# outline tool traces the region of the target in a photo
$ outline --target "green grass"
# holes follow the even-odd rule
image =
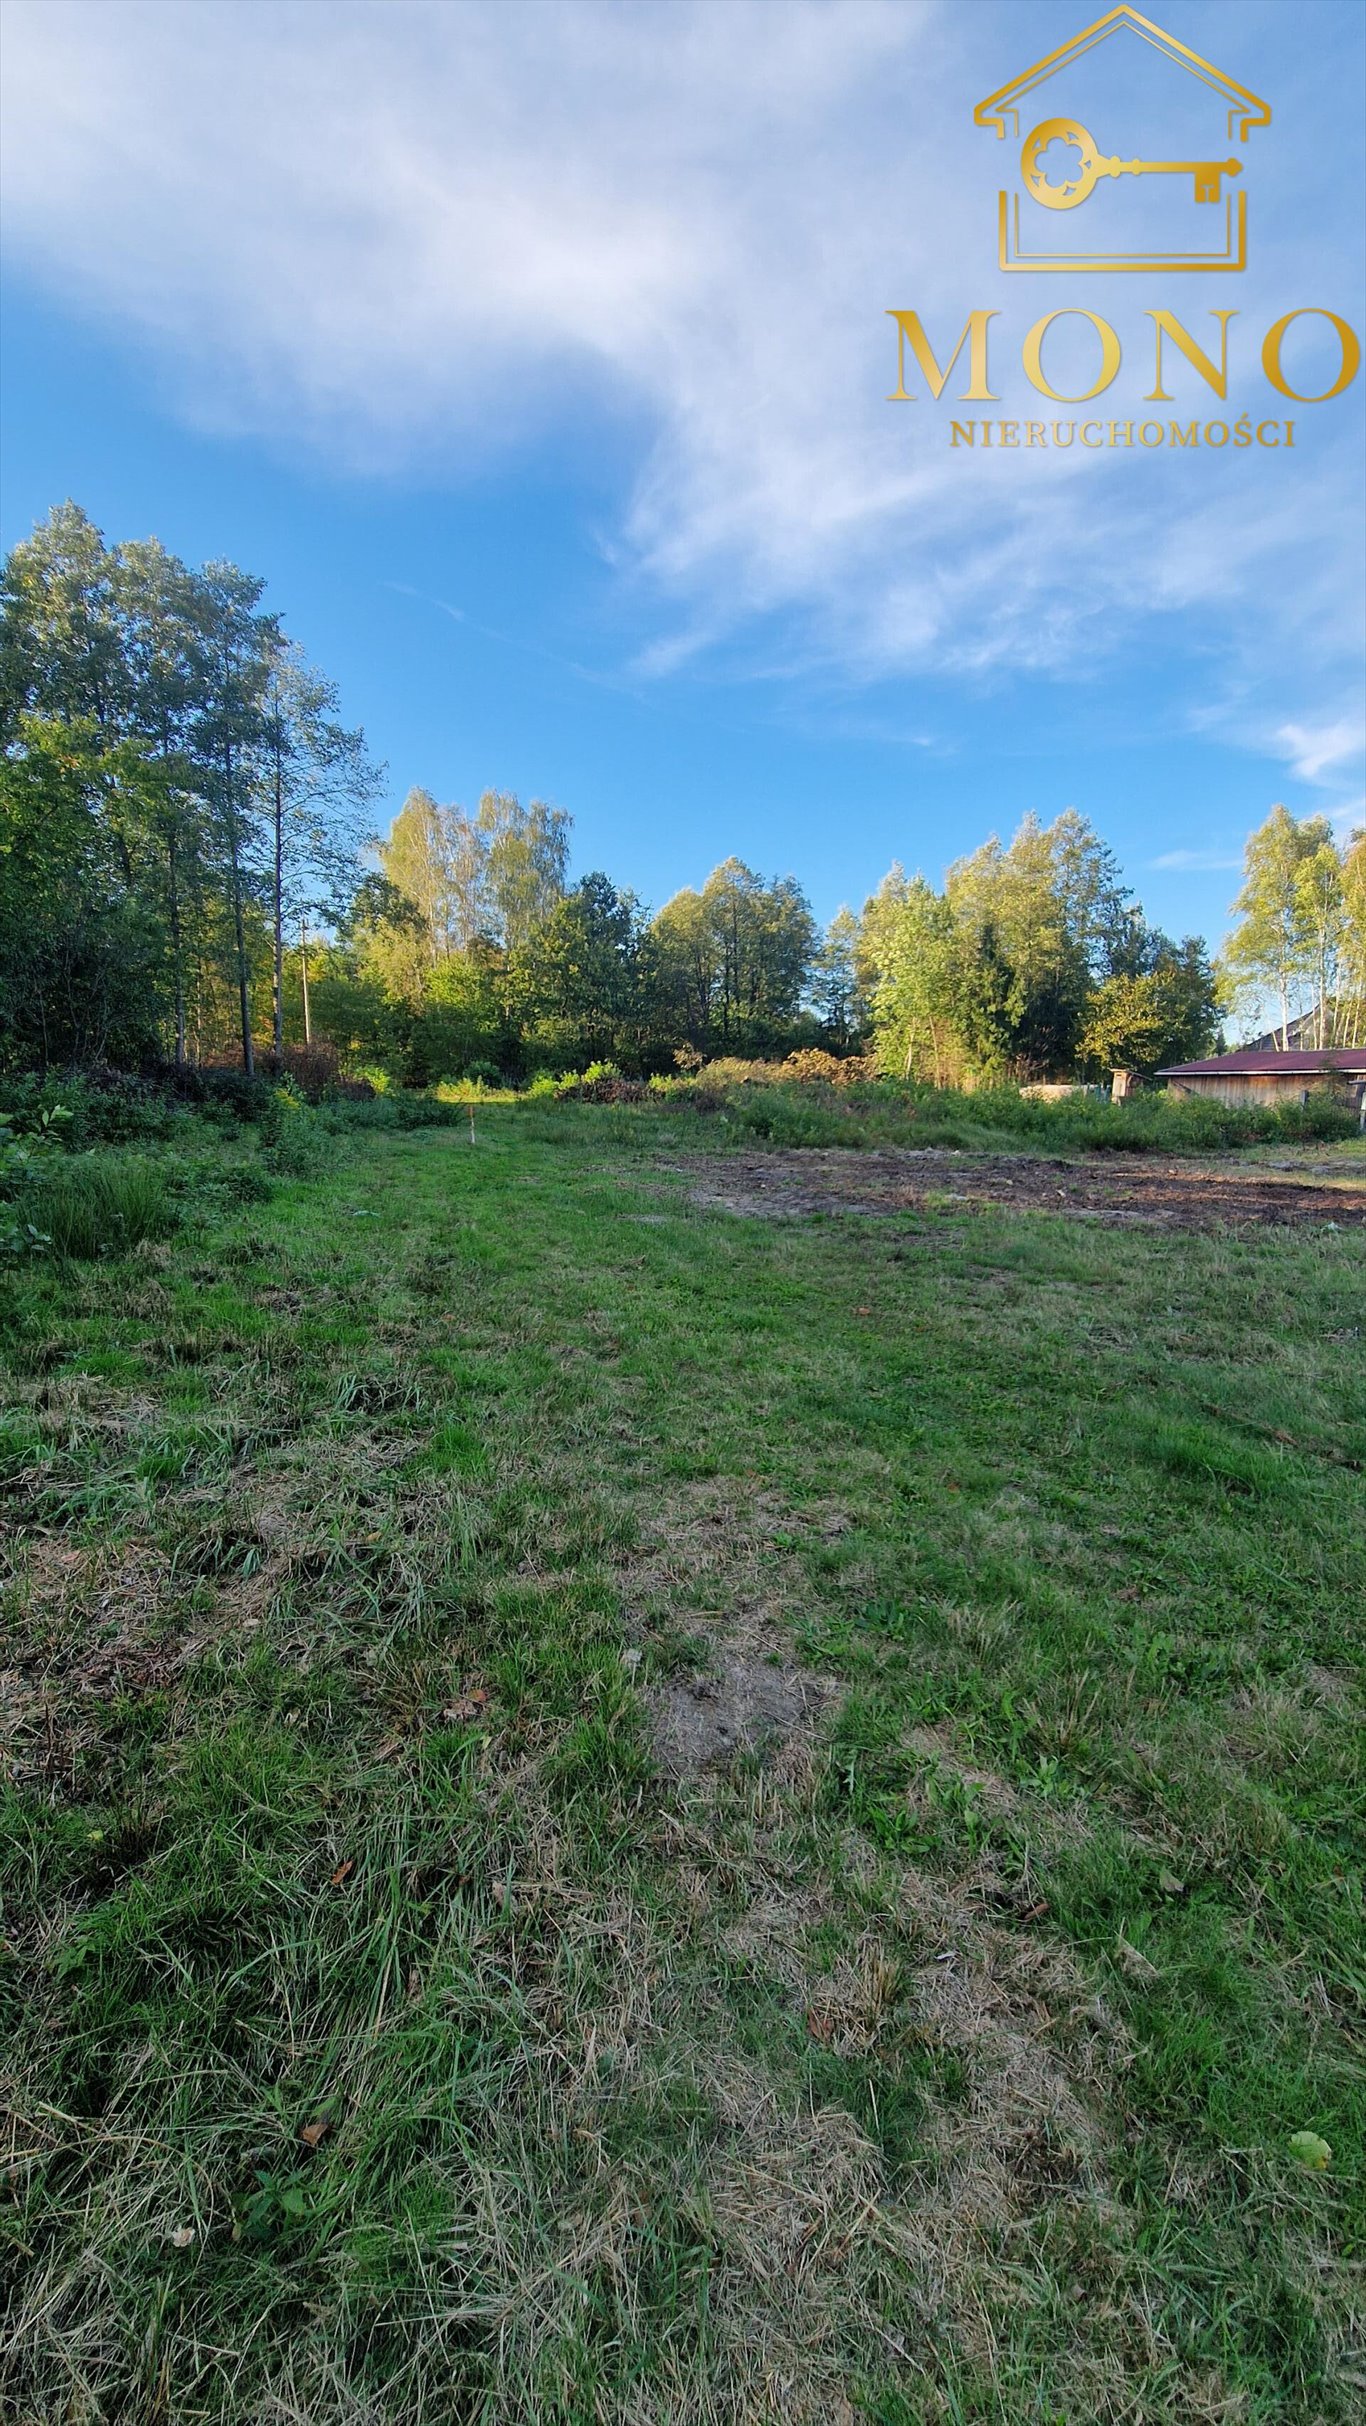
[[[182,1233],[96,1263],[33,1262],[3,1276],[0,1487],[11,1546],[1,1655],[9,1701],[0,1972],[11,2117],[0,2196],[7,2288],[3,2398],[16,2420],[539,2426],[783,2419],[1344,2426],[1361,2411],[1366,2135],[1362,1608],[1366,1605],[1366,1372],[1360,1231],[1164,1234],[1026,1212],[760,1222],[694,1208],[676,1158],[726,1134],[671,1102],[655,1108],[481,1107],[476,1126],[336,1135],[266,1181],[250,1141],[201,1142]],[[802,1673],[808,1712],[698,1771],[664,1763],[657,1714]],[[1307,2127],[1333,2145],[1327,2173],[1297,2167],[1287,2141]]]
[[[841,1088],[817,1083],[764,1084],[752,1082],[728,1085],[720,1091],[729,1124],[742,1136],[788,1146],[931,1146],[983,1151],[1007,1149],[1059,1157],[1089,1151],[1125,1154],[1205,1154],[1256,1147],[1296,1147],[1321,1141],[1354,1154],[1360,1147],[1357,1117],[1328,1092],[1316,1092],[1307,1103],[1272,1108],[1230,1107],[1203,1099],[1179,1099],[1162,1090],[1144,1092],[1122,1104],[1092,1095],[1050,1100],[1028,1097],[1012,1086],[963,1091],[888,1083]],[[691,1090],[706,1103],[713,1093],[704,1071]],[[681,1088],[665,1100],[687,1102],[689,1090]]]
[[[82,1155],[59,1159],[26,1194],[20,1208],[26,1220],[49,1241],[54,1256],[86,1260],[125,1253],[146,1241],[164,1238],[176,1227],[177,1213],[164,1169],[152,1160],[101,1155]]]

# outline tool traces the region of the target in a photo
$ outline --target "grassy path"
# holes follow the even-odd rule
[[[1052,1215],[963,1210],[778,1223],[701,1210],[651,1158],[659,1126],[584,1108],[489,1114],[481,1131],[367,1137],[326,1175],[119,1264],[36,1270],[3,1283],[7,1713],[2,1960],[11,2144],[0,2199],[10,2297],[5,2415],[17,2420],[662,2426],[691,2421],[1349,2421],[1366,2395],[1359,2316],[1366,2161],[1362,1610],[1366,1607],[1366,1259],[1360,1234],[1118,1234]],[[1297,2167],[1286,2142],[1307,2127],[1333,2144],[1327,2173]]]

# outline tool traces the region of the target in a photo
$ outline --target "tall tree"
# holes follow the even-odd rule
[[[21,712],[30,711],[68,723],[82,723],[111,739],[118,731],[117,705],[121,671],[118,620],[113,593],[112,559],[100,531],[82,510],[68,499],[13,548],[5,566],[0,627],[0,717],[11,732]]]
[[[382,774],[367,758],[363,733],[345,729],[337,719],[337,687],[311,667],[296,644],[281,643],[272,657],[263,703],[261,771],[267,793],[271,843],[272,991],[273,1049],[277,1064],[283,1049],[283,972],[285,920],[329,919],[353,891],[360,874],[359,851]]]
[[[380,865],[387,879],[418,911],[427,940],[427,966],[434,967],[450,953],[469,950],[487,926],[487,840],[478,823],[456,805],[440,806],[429,791],[417,786],[409,792],[387,838],[379,846]]]
[[[1331,829],[1326,818],[1298,822],[1283,804],[1276,804],[1263,824],[1248,838],[1244,860],[1244,883],[1232,907],[1237,923],[1224,949],[1223,964],[1234,987],[1246,994],[1270,994],[1279,1004],[1282,1050],[1287,1046],[1292,1003],[1301,997],[1311,968],[1313,948],[1299,870],[1325,842],[1331,844]]]
[[[1313,825],[1324,827],[1324,837],[1301,858],[1295,870],[1295,890],[1304,950],[1305,972],[1310,984],[1314,1006],[1315,1043],[1321,1049],[1336,1041],[1339,990],[1347,920],[1342,864],[1326,820],[1315,820]]]
[[[513,958],[510,1004],[533,1041],[555,1053],[564,1064],[582,1065],[596,1059],[637,1059],[645,1040],[651,1005],[653,956],[640,907],[633,894],[620,891],[605,874],[594,872],[581,879]]]
[[[662,995],[693,1045],[738,1050],[770,1050],[797,1021],[810,976],[817,932],[806,898],[794,877],[775,878],[768,883],[734,856],[713,870],[701,892],[682,891],[658,913],[651,931],[657,952]]]
[[[966,1060],[963,1025],[968,946],[951,904],[919,876],[900,888],[894,915],[886,923],[879,950],[879,971],[873,995],[873,1015],[882,1064],[899,1076],[931,1078],[938,1086],[961,1078]]]
[[[978,1026],[1020,1074],[1043,1075],[1070,1066],[1094,979],[1124,930],[1124,905],[1111,856],[1073,810],[1046,828],[1032,814],[1023,821],[1007,850],[996,837],[949,869],[945,892],[970,946],[970,956],[979,973]]]
[[[150,830],[156,807],[157,771],[133,742],[108,745],[93,717],[45,718],[21,715],[0,765],[0,1060],[46,1068],[111,1059],[135,1064],[154,1049],[163,1006],[164,936],[144,857],[129,843]]]
[[[1213,1050],[1218,1036],[1219,988],[1203,941],[1187,937],[1180,945],[1161,935],[1154,939],[1145,966],[1118,970],[1100,983],[1089,1006],[1080,1046],[1083,1062],[1099,1074],[1121,1067],[1147,1077],[1163,1066],[1195,1059]]]
[[[478,829],[484,848],[483,878],[492,938],[510,954],[524,947],[552,913],[565,892],[572,818],[536,799],[524,808],[516,795],[486,791],[479,800]]]
[[[173,998],[174,1060],[183,1065],[187,1055],[187,985],[190,950],[201,946],[206,894],[204,858],[207,836],[205,792],[193,756],[194,721],[203,706],[209,679],[208,617],[193,574],[155,540],[122,544],[112,557],[112,592],[119,625],[121,663],[118,690],[125,721],[155,756],[160,777],[157,831],[162,863]]]
[[[1344,909],[1343,976],[1346,1001],[1343,1007],[1341,1042],[1355,1044],[1366,1038],[1366,827],[1353,831],[1343,855],[1342,880]]]
[[[719,985],[719,966],[713,934],[701,893],[686,887],[670,899],[656,915],[649,930],[658,972],[661,1014],[666,1025],[697,1047],[711,1043]]]
[[[65,899],[71,920],[71,953],[38,950],[39,928],[6,939],[18,965],[48,968],[67,1005],[48,1004],[47,1028],[82,1053],[137,1033],[139,1053],[164,1043],[168,1007],[176,1059],[186,1058],[190,983],[217,1008],[219,955],[233,972],[243,1063],[254,1065],[250,991],[261,955],[262,908],[275,902],[278,1018],[279,920],[296,894],[319,902],[354,883],[356,823],[373,780],[359,737],[340,726],[333,690],[281,641],[277,618],[261,610],[262,583],[227,563],[192,571],[153,539],[109,548],[90,518],[68,501],[11,552],[0,578],[0,733],[11,813],[21,828],[48,804],[49,833],[40,846],[25,830],[21,854],[50,905]],[[116,931],[142,993],[143,1013],[136,1023],[109,1008],[121,995],[108,947]],[[101,887],[109,916],[97,914]]]
[[[858,966],[860,933],[858,921],[848,906],[842,906],[828,925],[812,960],[811,1002],[830,1042],[839,1050],[846,1050],[860,1038],[867,1023],[867,1007],[859,982]]]
[[[207,687],[195,728],[195,750],[205,770],[207,794],[214,811],[226,860],[227,892],[243,1066],[249,1076],[255,1073],[255,1052],[251,1010],[251,968],[248,947],[248,908],[265,888],[260,763],[266,728],[265,702],[272,669],[281,644],[278,617],[258,612],[265,583],[225,561],[207,564],[197,586],[206,648]]]

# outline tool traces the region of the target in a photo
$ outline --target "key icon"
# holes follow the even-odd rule
[[[1101,156],[1089,132],[1075,120],[1058,118],[1042,122],[1028,137],[1022,150],[1022,173],[1027,189],[1036,201],[1051,209],[1071,209],[1086,200],[1099,180],[1131,174],[1191,174],[1194,181],[1194,199],[1198,202],[1219,202],[1222,178],[1241,174],[1241,163],[1235,159],[1220,161],[1148,161]],[[1076,151],[1078,166],[1058,183],[1051,182],[1040,161],[1053,140]]]

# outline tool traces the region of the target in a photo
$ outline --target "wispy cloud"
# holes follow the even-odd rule
[[[1293,773],[1306,783],[1315,784],[1332,777],[1332,772],[1360,757],[1366,744],[1366,730],[1359,719],[1343,717],[1330,724],[1309,729],[1293,723],[1281,726],[1275,737],[1278,748],[1290,765]]]
[[[1147,863],[1152,870],[1188,872],[1208,872],[1236,870],[1242,867],[1242,854],[1210,849],[1178,848],[1155,857]]]
[[[985,62],[1056,38],[1052,11],[984,0],[969,12],[926,0],[685,0],[632,10],[594,0],[333,0],[243,6],[240,0],[9,0],[5,217],[14,254],[47,286],[153,354],[179,411],[205,425],[321,452],[365,475],[463,478],[491,453],[589,429],[620,465],[619,512],[604,544],[642,627],[631,673],[657,682],[737,645],[778,625],[783,666],[858,683],[913,671],[974,686],[1007,669],[1097,682],[1156,635],[1196,635],[1188,690],[1208,700],[1211,729],[1256,742],[1315,784],[1339,767],[1359,647],[1354,536],[1341,510],[1357,476],[1343,417],[1304,428],[1295,456],[1115,457],[949,455],[942,420],[891,405],[887,306],[914,303],[951,336],[986,284],[1004,308],[1003,348],[1018,347],[1024,300],[996,293],[988,236],[996,164],[964,145]],[[1278,246],[1238,300],[1247,330],[1322,285],[1323,239],[1282,212]]]
[[[1360,796],[1327,812],[1336,840],[1341,847],[1356,832],[1366,830],[1366,796]]]

